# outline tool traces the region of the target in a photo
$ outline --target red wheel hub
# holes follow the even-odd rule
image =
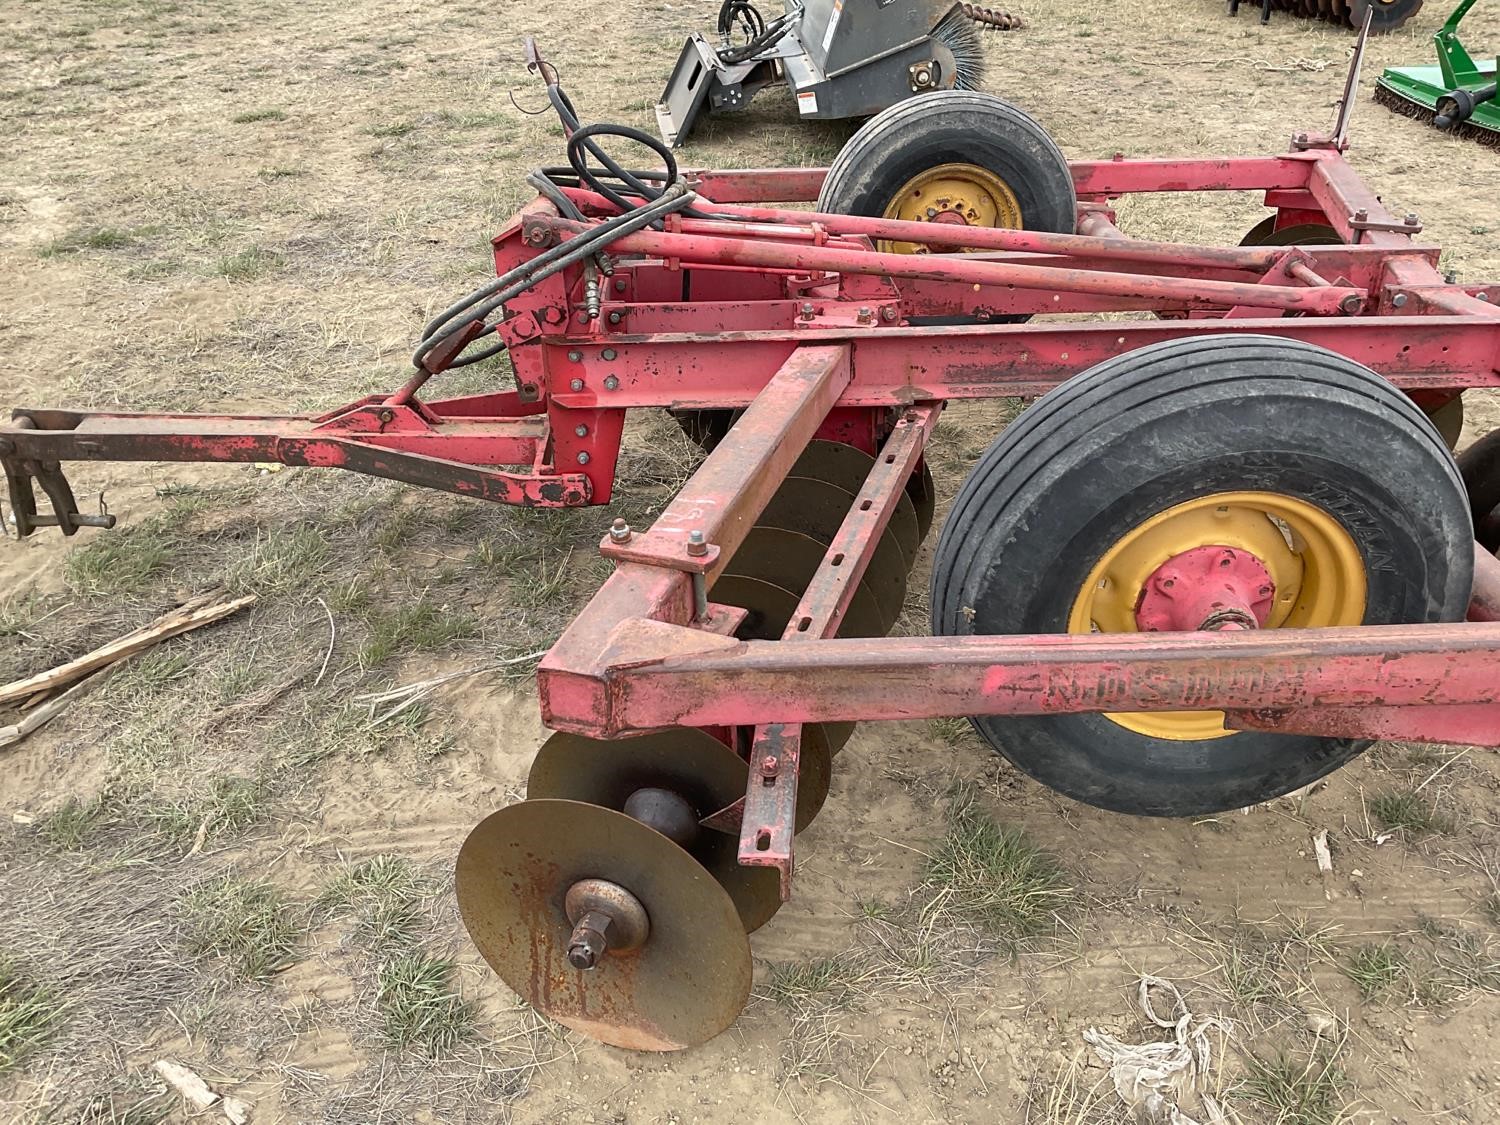
[[[1203,546],[1177,554],[1156,569],[1143,586],[1135,611],[1137,627],[1141,632],[1210,630],[1221,631],[1253,629],[1265,626],[1276,590],[1270,575],[1257,557],[1248,551],[1224,546]]]

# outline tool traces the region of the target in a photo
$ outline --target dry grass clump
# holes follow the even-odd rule
[[[52,988],[38,981],[23,969],[17,961],[0,951],[0,1075],[19,1064],[30,1054],[45,1044],[54,1033],[64,1007],[61,996]]]

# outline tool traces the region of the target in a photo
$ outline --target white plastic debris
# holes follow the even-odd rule
[[[1189,1010],[1177,986],[1161,978],[1144,974],[1139,983],[1139,1003],[1144,1013],[1156,1026],[1173,1031],[1173,1040],[1127,1045],[1097,1027],[1084,1030],[1083,1037],[1099,1059],[1110,1067],[1110,1077],[1118,1094],[1140,1125],[1230,1125],[1231,1119],[1206,1088],[1212,1075],[1213,1053],[1210,1032],[1217,1031],[1227,1038],[1233,1036],[1233,1023],[1220,1017],[1197,1017]],[[1153,991],[1168,994],[1172,1001],[1172,1019],[1162,1019],[1153,1005]],[[1205,1115],[1200,1119],[1190,1116],[1184,1109]]]

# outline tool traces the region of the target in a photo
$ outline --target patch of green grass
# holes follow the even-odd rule
[[[301,932],[278,888],[267,881],[243,880],[230,873],[189,891],[182,901],[186,946],[191,953],[224,961],[235,975],[247,979],[263,979],[287,963]]]
[[[110,227],[76,229],[43,245],[38,251],[39,257],[48,258],[77,253],[88,250],[114,250],[126,248],[135,244],[137,240],[137,231]]]
[[[944,717],[930,720],[928,725],[932,735],[947,746],[956,747],[974,743],[975,733],[971,721],[965,717]]]
[[[461,129],[471,129],[489,127],[514,127],[514,120],[507,114],[499,112],[445,110],[438,111],[435,115],[438,122],[447,127]]]
[[[926,881],[933,887],[950,894],[952,907],[972,922],[1011,941],[1039,934],[1051,927],[1057,913],[1076,897],[1060,864],[1017,829],[1000,827],[980,805],[977,791],[972,786],[960,786],[949,799],[948,830],[927,864]]]
[[[247,281],[256,279],[281,267],[284,263],[284,258],[281,254],[256,246],[250,246],[218,259],[214,267],[214,274],[231,281]]]
[[[135,265],[126,271],[125,277],[130,280],[140,280],[145,281],[154,280],[168,276],[181,270],[183,263],[174,259],[154,259]]]
[[[769,978],[761,991],[766,997],[782,1005],[795,1005],[813,1001],[836,1004],[846,1002],[854,995],[855,987],[861,976],[853,956],[823,958],[809,962],[780,962],[771,964]]]
[[[245,124],[269,121],[278,122],[286,120],[287,114],[285,110],[275,107],[264,107],[241,113],[231,118],[231,122],[235,124]]]
[[[473,1006],[461,998],[455,986],[456,965],[452,960],[418,949],[402,953],[382,964],[378,972],[377,1007],[381,1015],[383,1035],[391,1045],[400,1048],[417,1048],[433,1056],[447,1052],[470,1034],[474,1021]]]
[[[435,651],[455,640],[473,636],[479,632],[478,622],[469,614],[438,606],[423,598],[401,604],[396,609],[377,612],[369,616],[370,634],[361,651],[362,662],[368,667],[378,666],[398,653]]]
[[[284,595],[306,590],[328,563],[330,551],[328,538],[321,530],[310,525],[292,526],[278,525],[257,536],[251,551],[230,568],[229,585],[237,592],[253,592],[263,595]]]
[[[1400,830],[1417,836],[1451,831],[1452,825],[1451,820],[1436,809],[1434,805],[1415,792],[1392,792],[1376,795],[1370,799],[1369,806],[1371,812],[1384,828],[1390,830]]]
[[[1407,974],[1408,964],[1405,954],[1392,942],[1362,944],[1354,950],[1342,965],[1343,971],[1358,987],[1363,998],[1369,1000],[1383,996],[1394,988]]]
[[[168,801],[149,801],[139,804],[135,810],[136,816],[154,833],[174,846],[185,848],[194,842],[201,829],[205,840],[231,837],[244,832],[262,818],[269,787],[264,779],[230,776],[214,779],[207,792],[194,798]]]
[[[354,913],[356,920],[355,935],[367,945],[378,950],[409,945],[418,938],[422,921],[422,901],[431,889],[430,880],[409,860],[398,855],[380,854],[354,864],[347,864],[320,895],[319,904],[335,913]]]
[[[361,131],[367,135],[379,138],[399,138],[410,134],[416,131],[417,125],[413,122],[404,120],[387,124],[378,124],[369,126]]]
[[[154,520],[147,520],[136,526],[108,531],[98,535],[66,555],[63,570],[64,580],[74,592],[84,596],[137,593],[143,591],[176,553],[178,543],[165,527]]]
[[[1247,1060],[1247,1076],[1235,1094],[1244,1099],[1256,1102],[1274,1114],[1270,1119],[1280,1125],[1338,1125],[1345,1120],[1341,1092],[1345,1078],[1332,1053],[1316,1052],[1303,1064],[1286,1055],[1267,1058],[1251,1055]]]
[[[102,794],[87,800],[70,797],[62,804],[37,822],[36,830],[49,847],[63,851],[81,850],[95,830],[107,817],[107,802]]]
[[[15,961],[0,952],[0,1075],[9,1071],[30,1054],[47,1043],[57,1029],[63,1012],[61,998],[50,988],[29,978]]]

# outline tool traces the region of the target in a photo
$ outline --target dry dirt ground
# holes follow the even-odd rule
[[[0,680],[48,667],[214,586],[259,594],[254,610],[132,662],[55,725],[0,756],[0,1120],[22,1122],[178,1120],[182,1111],[147,1068],[171,1056],[253,1106],[256,1122],[557,1121],[1106,1122],[1123,1116],[1081,1033],[1096,1026],[1132,1043],[1160,1037],[1135,1002],[1140,973],[1173,980],[1195,1014],[1234,1021],[1212,1081],[1243,1122],[1488,1122],[1500,1120],[1500,827],[1494,822],[1500,762],[1491,750],[1383,745],[1298,799],[1187,823],[1126,818],[1075,805],[1017,775],[955,723],[863,726],[840,759],[828,808],[801,840],[797,897],[755,937],[757,996],[728,1033],[668,1058],[624,1053],[564,1033],[528,1011],[489,973],[460,930],[448,879],[455,850],[477,819],[518,796],[541,729],[524,659],[386,720],[356,697],[443,671],[489,666],[543,649],[603,574],[592,545],[614,514],[647,520],[694,463],[690,448],[658,417],[633,428],[621,496],[610,510],[526,515],[353,477],[204,466],[83,467],[80,493],[107,492],[119,530],[0,541]],[[484,277],[486,239],[526,196],[521,174],[561,155],[558,126],[514,108],[542,103],[518,62],[520,36],[538,33],[585,117],[650,126],[650,107],[685,33],[712,21],[712,5],[630,0],[606,7],[365,0],[6,0],[0,46],[0,405],[307,410],[394,385],[424,315]],[[1040,116],[1072,157],[1278,152],[1292,129],[1329,121],[1351,36],[1315,22],[1228,20],[1217,0],[1022,4],[1028,30],[987,40],[991,87]],[[1374,67],[1427,58],[1444,6],[1434,1],[1406,31],[1373,43],[1352,161],[1399,210],[1418,209],[1462,278],[1500,277],[1500,155],[1397,117],[1367,101]],[[832,158],[848,129],[801,126],[779,90],[703,132],[684,152],[689,165],[811,164]],[[986,816],[1022,832],[1061,867],[1006,837],[994,873],[1046,894],[1019,914],[982,922],[947,908],[930,860],[963,842],[996,845]],[[1205,197],[1127,205],[1122,225],[1145,235],[1236,239],[1259,215],[1254,197]],[[944,502],[1005,416],[973,406],[945,417],[934,456]],[[1470,43],[1500,45],[1500,8],[1472,16]],[[1327,828],[1336,874],[1320,881],[1310,838]],[[925,559],[902,628],[923,628]],[[984,813],[953,815],[949,792],[958,781]],[[494,368],[444,380],[452,390],[499,381]],[[1498,419],[1493,404],[1475,404],[1468,436]]]

